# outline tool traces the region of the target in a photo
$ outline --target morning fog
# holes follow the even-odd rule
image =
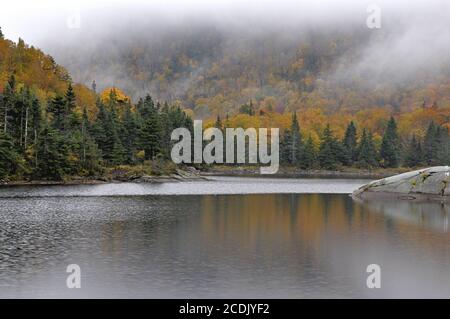
[[[178,141],[173,146],[171,152],[171,158],[177,164],[183,163],[232,164],[261,164],[266,166],[260,167],[260,174],[273,174],[277,172],[279,167],[279,128],[271,128],[269,137],[267,128],[260,128],[257,130],[254,128],[227,128],[223,130],[216,128],[209,128],[203,131],[203,127],[201,119],[194,121],[194,135],[192,139],[191,132],[186,128],[178,128],[174,130],[171,135],[171,141]],[[195,155],[192,157],[192,150]]]

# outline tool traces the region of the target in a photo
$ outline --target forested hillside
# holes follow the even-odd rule
[[[73,45],[54,44],[52,48],[57,58],[71,70],[75,79],[87,85],[95,80],[99,89],[114,86],[119,87],[134,99],[149,93],[156,99],[180,103],[183,107],[193,109],[196,118],[215,118],[218,114],[222,117],[238,113],[241,105],[252,101],[255,110],[271,110],[281,113],[288,111],[303,111],[310,108],[318,108],[327,114],[341,113],[352,114],[359,111],[376,108],[383,108],[396,114],[433,106],[443,108],[450,108],[450,77],[449,58],[444,54],[434,57],[439,53],[430,39],[429,45],[424,41],[419,45],[419,39],[411,39],[410,33],[390,34],[390,30],[399,28],[387,28],[375,31],[350,25],[333,28],[284,28],[271,25],[254,27],[224,28],[214,24],[192,23],[162,30],[141,27],[144,31],[112,32],[92,38],[86,47],[75,47],[76,43],[82,42],[85,34],[73,41]]]
[[[134,100],[127,90],[115,87],[98,90],[96,80],[90,88],[73,82],[67,70],[55,63],[52,57],[20,40],[16,43],[5,39],[0,32],[0,71],[2,78],[0,88],[0,180],[45,179],[59,180],[72,177],[103,177],[106,171],[142,167],[141,173],[160,174],[170,162],[171,133],[174,128],[181,127],[192,129],[192,116],[198,117],[200,103],[191,105],[194,109],[189,109],[190,99],[183,100],[167,97],[168,102],[147,93]],[[244,96],[232,97],[233,92],[247,92],[245,88],[235,91],[222,87],[221,101],[214,110],[208,106],[206,127],[215,126],[221,129],[241,127],[280,127],[281,138],[280,152],[281,164],[306,169],[328,169],[333,170],[349,167],[369,169],[376,168],[416,167],[432,165],[447,165],[450,161],[450,141],[448,128],[450,116],[450,108],[447,104],[448,90],[445,84],[427,86],[421,90],[412,90],[395,106],[381,101],[376,105],[365,104],[359,107],[344,109],[345,102],[339,107],[322,104],[318,77],[327,59],[315,51],[303,50],[297,57],[300,61],[297,68],[291,64],[279,65],[285,72],[274,80],[275,73],[256,72],[258,65],[249,63],[248,72],[232,71],[232,67],[246,68],[247,64],[237,60],[230,62],[224,57],[228,64],[222,73],[241,74],[246,80],[236,78],[233,85],[251,85],[259,94],[279,81],[280,77],[294,76],[290,83],[301,98],[297,103],[284,105],[279,96]],[[155,82],[161,84],[168,83],[165,76]],[[228,83],[221,77],[216,77],[215,83]],[[390,98],[404,92],[394,90]],[[154,68],[161,68],[165,62],[161,61]],[[361,97],[355,92],[348,91],[351,96]],[[311,82],[304,82],[308,76],[315,79]],[[407,104],[421,100],[421,105]],[[305,97],[310,105],[301,104]],[[209,85],[199,86],[199,92]],[[407,85],[419,85],[412,81]],[[270,68],[272,62],[265,66]]]

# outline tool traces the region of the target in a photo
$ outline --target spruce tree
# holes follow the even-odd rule
[[[309,135],[308,139],[307,139],[300,157],[300,167],[303,169],[311,169],[315,167],[315,165],[317,157],[315,146],[313,141],[311,135]]]
[[[290,162],[295,165],[299,163],[300,158],[302,150],[302,141],[301,137],[300,128],[298,121],[296,112],[293,112],[291,123],[291,139],[289,147]]]
[[[39,135],[37,150],[38,163],[35,172],[35,176],[42,179],[61,180],[67,172],[67,168],[69,165],[67,158],[68,152],[66,142],[62,136],[58,131],[47,124],[45,124],[42,131]]]
[[[440,147],[439,143],[440,143],[440,136],[438,125],[437,127],[433,121],[431,121],[427,129],[426,134],[424,140],[424,157],[426,164],[431,166],[438,164],[437,155]]]
[[[383,162],[383,167],[396,167],[399,165],[400,151],[400,143],[397,131],[397,125],[394,118],[392,116],[388,122],[387,127],[383,136],[380,152],[381,158]]]
[[[131,110],[131,105],[127,104],[125,107],[125,111],[123,117],[123,121],[122,128],[123,130],[121,134],[121,141],[123,146],[125,150],[125,162],[132,165],[135,161],[135,154],[137,149],[138,127],[137,129],[138,124],[135,115]]]
[[[282,135],[280,143],[280,159],[283,164],[292,164],[291,159],[291,151],[290,147],[292,143],[292,137],[290,129],[285,129]]]
[[[97,99],[97,104],[98,112],[97,117],[92,127],[92,134],[102,154],[102,158],[106,160],[107,162],[111,162],[113,149],[114,149],[115,143],[117,143],[117,134],[115,130],[114,123],[111,119],[110,115],[108,111],[100,99]]]
[[[404,162],[404,165],[408,167],[416,167],[421,165],[423,161],[423,153],[420,141],[418,140],[417,139],[415,135],[413,135],[409,143],[408,147],[406,151]]]
[[[364,168],[371,168],[378,167],[378,156],[373,140],[372,132],[368,132],[364,127],[362,134],[360,142],[358,146],[357,153],[357,166]]]
[[[66,120],[66,104],[63,97],[59,95],[56,95],[50,102],[46,110],[52,114],[52,121],[51,123],[52,127],[57,129],[61,131],[63,131],[65,126]]]
[[[342,143],[346,152],[347,162],[346,164],[350,166],[351,165],[357,160],[357,134],[356,127],[353,121],[351,121],[347,127],[344,138]]]
[[[444,127],[438,127],[437,136],[438,134],[438,143],[439,147],[437,150],[436,157],[436,161],[438,165],[449,165],[450,163],[450,140],[449,136],[448,129]]]
[[[2,132],[0,132],[0,179],[4,179],[15,173],[20,165],[21,160],[19,155],[15,149],[11,138]]]
[[[328,123],[323,132],[322,136],[321,143],[318,155],[318,159],[321,167],[325,169],[333,170],[336,169],[340,161],[341,154],[340,154],[343,150],[339,142],[334,136],[329,124]]]
[[[153,159],[159,154],[161,150],[160,143],[162,131],[159,115],[154,105],[152,98],[148,94],[143,102],[143,106],[141,110],[141,116],[142,120],[140,129],[139,133],[140,143],[145,153],[145,159]]]

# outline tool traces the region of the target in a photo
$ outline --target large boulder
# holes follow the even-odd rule
[[[416,200],[439,200],[443,201],[450,200],[450,166],[438,166],[405,173],[374,181],[361,187],[353,192],[352,196],[356,198],[367,199],[384,197],[388,197],[397,199]]]

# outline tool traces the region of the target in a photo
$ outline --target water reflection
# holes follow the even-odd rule
[[[416,203],[409,201],[404,201],[387,199],[382,201],[360,201],[371,210],[382,213],[387,218],[402,221],[406,223],[443,232],[449,232],[449,227],[450,205],[434,201]]]
[[[0,199],[0,297],[281,297],[450,297],[450,235],[448,229],[448,208],[432,203],[414,204],[406,202],[356,203],[348,195],[316,194],[260,195],[148,196],[138,197],[52,198]],[[366,266],[371,263],[379,263],[383,271],[382,289],[372,290],[366,288]],[[80,264],[82,271],[82,289],[67,289],[65,267],[70,263]]]

